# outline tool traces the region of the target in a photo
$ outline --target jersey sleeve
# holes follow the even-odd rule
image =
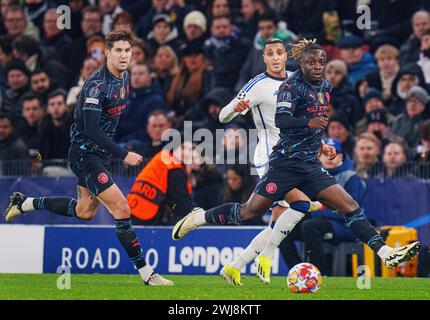
[[[279,89],[277,97],[277,104],[276,113],[280,114],[285,113],[289,114],[290,116],[294,116],[294,113],[297,108],[299,103],[300,95],[296,91],[293,86],[292,86],[287,83],[282,83]]]
[[[225,123],[230,122],[234,118],[240,114],[244,115],[251,109],[261,103],[260,99],[258,97],[258,92],[255,86],[249,90],[244,90],[247,86],[246,84],[239,92],[221,111],[219,117],[220,122]],[[240,113],[234,111],[234,106],[242,100],[249,100],[249,107],[251,108],[245,110]]]
[[[94,82],[89,83],[87,87],[85,89],[84,87],[83,98],[83,104],[82,111],[87,110],[102,111],[103,106],[104,104],[105,94],[103,84],[97,81],[92,81]]]

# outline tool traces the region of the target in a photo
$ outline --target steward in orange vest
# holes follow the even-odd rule
[[[175,158],[172,152],[166,150],[162,150],[153,157],[140,172],[135,181],[127,198],[131,211],[133,223],[154,225],[161,224],[173,224],[192,210],[195,206],[191,197],[192,189],[186,171],[185,165]]]

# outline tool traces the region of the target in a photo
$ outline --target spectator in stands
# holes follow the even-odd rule
[[[13,59],[12,46],[12,38],[9,36],[0,36],[0,91],[6,87],[6,79],[5,66],[10,63]]]
[[[49,94],[46,114],[42,121],[40,132],[41,137],[40,152],[42,155],[43,159],[67,159],[70,143],[70,129],[73,119],[72,114],[69,113],[67,108],[65,92],[62,90],[55,90]]]
[[[398,116],[392,127],[393,133],[400,136],[404,138],[409,148],[415,148],[419,142],[418,131],[420,123],[425,120],[428,116],[428,112],[426,112],[426,105],[429,103],[430,99],[426,91],[422,88],[418,86],[415,86],[410,89],[406,98],[406,107],[404,112]]]
[[[420,67],[423,73],[427,87],[430,88],[430,26],[423,34],[421,39],[420,54],[420,55],[419,59],[417,63]]]
[[[285,18],[289,28],[291,31],[300,36],[312,37],[323,36],[321,35],[323,28],[323,13],[325,9],[324,6],[325,6],[324,2],[311,0],[289,0],[285,12]]]
[[[19,6],[19,0],[1,0],[0,3],[0,34],[3,35],[7,33],[7,31],[5,27],[5,19],[6,13],[11,6]]]
[[[11,116],[4,114],[0,114],[0,160],[4,161],[0,167],[1,172],[0,176],[4,176],[18,174],[22,174],[22,171],[20,171],[20,164],[19,160],[29,159],[29,152],[27,147],[24,142],[14,131],[14,124]]]
[[[70,79],[69,70],[59,61],[45,57],[43,55],[38,42],[30,38],[24,36],[20,36],[14,40],[12,44],[13,48],[14,57],[23,61],[30,72],[40,68],[45,70],[49,76],[54,87],[60,87],[67,90]]]
[[[350,127],[354,127],[360,117],[362,112],[357,99],[354,95],[354,91],[347,79],[347,65],[341,60],[336,59],[331,61],[326,65],[325,72],[325,78],[330,81],[330,82],[333,87],[330,98],[330,102],[333,107],[335,114],[346,118]]]
[[[81,28],[82,16],[82,12],[85,6],[88,4],[86,0],[67,0],[67,4],[71,10],[71,28],[66,30],[66,32],[74,41],[82,37],[83,33]]]
[[[355,146],[354,151],[354,157],[357,175],[362,178],[366,178],[376,169],[374,168],[378,161],[381,150],[381,142],[375,135],[371,133],[366,132],[361,134],[357,137]]]
[[[99,66],[100,66],[106,62],[105,49],[105,41],[103,37],[99,35],[96,35],[89,37],[87,41],[87,56],[89,56],[93,58],[98,62]]]
[[[378,109],[382,109],[386,110],[383,99],[382,93],[377,89],[373,88],[369,88],[366,93],[363,99],[364,115],[356,124],[355,130],[355,134],[358,135],[366,131],[368,124],[368,114],[373,111]],[[387,111],[386,118],[388,125],[392,125],[395,121],[395,117]]]
[[[136,32],[138,36],[142,39],[147,39],[147,37],[153,27],[153,19],[156,15],[161,14],[165,14],[171,17],[175,17],[173,22],[178,30],[180,36],[182,37],[181,33],[183,29],[183,20],[186,15],[191,11],[192,11],[192,7],[186,4],[184,0],[173,0],[169,1],[159,0],[152,0],[152,6],[144,16],[141,16],[137,23],[136,28]]]
[[[93,58],[89,57],[84,60],[84,61],[83,65],[81,69],[79,78],[77,84],[69,90],[67,98],[67,105],[71,111],[71,109],[73,109],[77,101],[78,96],[81,91],[82,88],[84,83],[92,73],[96,71],[99,65],[99,62]]]
[[[255,186],[255,182],[250,174],[250,170],[249,166],[245,165],[235,164],[228,167],[226,175],[226,185],[224,189],[223,199],[223,203],[232,202],[245,203],[249,198],[252,193]],[[263,224],[261,216],[247,221],[245,225],[261,225]]]
[[[323,248],[324,241],[328,241],[330,244],[336,245],[342,242],[355,242],[357,240],[353,233],[345,226],[344,219],[337,213],[328,208],[322,206],[317,210],[312,212],[298,225],[294,229],[287,239],[281,244],[280,248],[284,259],[290,267],[303,261],[299,258],[294,244],[294,240],[303,240],[307,256],[306,260],[318,267],[323,275],[331,275],[331,269],[326,259]],[[352,197],[358,203],[362,205],[366,191],[366,184],[357,174],[355,170],[351,159],[344,151],[339,141],[335,139],[325,139],[324,142],[336,148],[337,155],[333,160],[329,160],[327,155],[321,154],[320,159],[323,168],[327,170],[337,181]]]
[[[40,44],[42,48],[48,51],[48,54],[45,55],[61,61],[64,65],[68,65],[70,61],[70,55],[71,49],[73,45],[73,39],[64,32],[65,29],[57,29],[57,21],[61,15],[53,8],[46,11],[44,16],[43,25],[43,36]]]
[[[120,143],[131,146],[130,149],[135,150],[140,150],[143,142],[148,142],[150,138],[146,132],[146,128],[148,116],[153,110],[162,110],[167,112],[168,109],[161,90],[158,84],[151,77],[148,65],[142,63],[138,63],[133,66],[130,71],[130,82],[131,88],[128,101],[127,106],[122,115],[116,131],[116,140]]]
[[[175,51],[179,48],[180,44],[178,37],[178,32],[177,28],[169,16],[165,14],[159,14],[153,17],[153,26],[152,31],[148,34],[147,39],[148,48],[150,56],[153,57],[156,53],[157,49],[162,45],[168,45],[172,47]]]
[[[425,121],[421,124],[419,132],[420,142],[416,149],[412,150],[412,158],[418,162],[418,173],[420,178],[429,179],[430,177],[430,119]]]
[[[177,55],[171,47],[167,45],[162,45],[164,46],[160,46],[154,58],[154,65],[155,73],[156,77],[162,88],[165,93],[167,93],[171,85],[172,80],[175,75],[179,72],[179,65]]]
[[[392,88],[392,95],[393,99],[391,104],[388,107],[388,111],[394,115],[398,115],[404,111],[406,102],[405,100],[408,93],[410,89],[414,86],[418,86],[425,87],[425,81],[422,72],[420,68],[417,64],[413,63],[402,66],[400,70],[398,75],[394,81]]]
[[[23,95],[30,89],[29,72],[23,62],[19,60],[13,60],[6,66],[5,71],[7,79],[8,89],[4,92],[2,105],[0,106],[2,111],[7,113],[13,117],[18,117],[21,113],[20,104],[20,100]]]
[[[398,178],[413,177],[414,175],[412,171],[408,166],[406,162],[407,160],[407,148],[406,144],[402,141],[393,141],[386,145],[384,149],[382,160],[383,162],[383,166],[380,171],[373,175],[378,178]]]
[[[261,13],[257,9],[257,0],[241,0],[241,16],[242,18],[238,26],[240,30],[241,36],[248,38],[251,42],[253,40],[257,32],[259,17]]]
[[[262,58],[262,52],[265,42],[266,41],[271,38],[277,38],[283,40],[286,46],[293,41],[297,39],[296,35],[287,29],[278,28],[278,20],[275,14],[271,12],[268,12],[259,16],[258,25],[258,32],[254,35],[253,44],[250,49],[245,62],[241,68],[239,78],[235,87],[235,92],[239,92],[242,87],[252,78],[260,73],[264,72],[267,68]],[[289,62],[293,59],[287,61],[287,66],[291,69],[295,68],[294,62]]]
[[[222,108],[227,105],[232,95],[230,90],[221,87],[211,89],[192,109],[188,110],[185,116],[185,120],[193,121],[193,129],[205,128],[211,130],[214,134],[216,129],[220,129],[226,126],[219,121],[219,114]],[[244,126],[244,118],[238,117],[232,122]]]
[[[106,36],[112,29],[112,25],[115,18],[115,17],[123,11],[119,3],[119,0],[99,0],[98,3],[102,16],[102,33]]]
[[[231,10],[229,0],[213,0],[210,6],[208,15],[211,19],[211,22],[215,17],[226,16],[231,16]]]
[[[133,32],[134,32],[134,20],[132,14],[128,12],[124,11],[115,16],[115,17],[112,24],[112,31],[123,29],[121,30],[129,30]]]
[[[351,157],[353,152],[354,146],[354,137],[351,131],[348,121],[342,116],[335,116],[329,119],[327,129],[327,137],[332,138],[339,140],[342,145],[342,149]]]
[[[44,14],[48,9],[51,6],[55,5],[57,3],[52,1],[38,0],[25,0],[24,3],[26,14],[26,15],[31,22],[41,31],[43,30],[43,24]]]
[[[21,98],[22,104],[22,119],[16,127],[16,131],[19,137],[22,138],[27,147],[34,150],[39,151],[40,147],[40,139],[39,126],[43,117],[44,113],[44,109],[42,103],[39,96],[32,92],[28,92]]]
[[[185,39],[184,43],[180,45],[179,50],[180,55],[182,56],[184,48],[191,44],[196,46],[203,47],[204,43],[207,38],[206,34],[207,28],[207,23],[206,18],[200,11],[194,10],[189,13],[185,16],[184,23],[184,27]]]
[[[250,43],[241,38],[233,28],[231,20],[228,16],[220,16],[213,18],[211,26],[211,37],[205,42],[205,52],[213,67],[214,81],[214,87],[221,87],[228,88],[231,92],[237,81],[241,67],[246,59],[246,57],[250,48]]]
[[[191,197],[192,191],[185,164],[191,163],[194,146],[191,142],[186,141],[172,151],[166,149],[159,152],[145,165],[137,177],[127,197],[130,206],[133,224],[158,225],[173,225],[193,209],[195,205]]]
[[[148,115],[148,120],[146,128],[147,129],[147,133],[151,140],[144,142],[143,148],[142,152],[143,162],[147,162],[156,154],[162,150],[166,143],[166,142],[161,140],[163,132],[172,128],[172,122],[164,111],[160,110],[155,110]]]
[[[51,82],[49,76],[44,69],[37,69],[32,72],[31,77],[31,90],[37,94],[40,98],[41,100],[42,106],[46,106],[47,104],[47,99],[49,92],[55,89],[51,87]]]
[[[224,181],[222,176],[214,164],[203,163],[202,165],[197,164],[193,166],[188,164],[187,168],[190,172],[190,180],[193,191],[193,199],[197,206],[202,208],[207,209],[211,208],[220,204],[221,200],[217,195],[220,195],[224,184]]]
[[[403,66],[410,63],[414,63],[419,60],[420,46],[420,41],[423,34],[430,26],[430,12],[423,10],[419,10],[413,15],[411,19],[412,23],[413,32],[408,41],[402,45],[400,49],[400,65]]]
[[[391,45],[387,45],[383,45],[378,48],[375,53],[375,57],[377,61],[378,70],[372,73],[367,76],[367,81],[370,87],[373,87],[381,91],[383,96],[383,100],[390,104],[393,83],[400,69],[399,64],[399,53],[398,49]]]
[[[167,102],[171,108],[175,111],[175,117],[179,118],[183,118],[186,112],[196,104],[211,88],[211,74],[208,68],[208,62],[203,53],[202,48],[195,45],[189,45],[183,49],[183,56],[179,71],[172,80],[172,83],[167,94]]]
[[[366,131],[374,134],[381,141],[381,145],[384,146],[388,143],[394,139],[399,138],[399,137],[392,133],[391,129],[388,124],[387,113],[385,109],[375,109],[366,115],[367,119],[366,124],[367,126]]]
[[[73,78],[77,78],[80,69],[81,69],[83,62],[87,56],[87,41],[91,36],[96,35],[102,35],[101,31],[102,25],[102,17],[98,7],[94,6],[86,6],[82,11],[82,16],[81,27],[83,36],[78,39],[74,42],[73,48],[70,56],[74,58],[71,61],[70,69],[74,71]]]
[[[26,36],[31,38],[36,41],[39,41],[40,37],[38,28],[30,21],[28,19],[25,14],[24,9],[18,5],[9,6],[5,14],[5,21],[4,19],[6,30],[7,30],[7,34],[15,38],[19,36]]]
[[[134,64],[139,63],[148,63],[149,61],[149,53],[147,48],[145,44],[142,40],[138,39],[136,43],[133,45],[132,50],[132,55],[129,67],[130,69]]]
[[[346,36],[340,39],[338,45],[340,49],[340,56],[343,61],[348,65],[348,79],[350,83],[356,87],[357,81],[370,74],[376,70],[375,62],[373,57],[370,53],[363,50],[363,43],[362,39],[354,35],[349,35],[351,36]]]

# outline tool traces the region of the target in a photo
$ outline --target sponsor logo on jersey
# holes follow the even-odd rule
[[[116,117],[121,115],[126,106],[126,104],[118,106],[117,106],[107,109],[107,113],[112,116],[114,116]]]
[[[328,112],[328,106],[321,105],[317,105],[315,106],[309,106],[306,108],[307,112],[312,113],[314,117],[315,116],[326,116]]]
[[[318,92],[317,94],[319,102],[322,104],[324,104],[324,94],[322,92]]]

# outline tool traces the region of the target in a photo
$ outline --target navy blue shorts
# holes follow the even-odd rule
[[[109,159],[106,157],[95,153],[91,153],[76,149],[71,147],[69,151],[69,165],[74,174],[78,177],[78,185],[88,189],[93,196],[96,196],[114,184],[112,177],[109,171]]]
[[[322,168],[320,163],[309,162],[283,161],[282,165],[274,164],[274,161],[270,161],[267,173],[262,178],[255,188],[254,192],[260,195],[275,201],[283,199],[286,194],[291,190],[296,188],[303,192],[312,200],[317,200],[316,197],[321,191],[337,183],[336,179],[330,175],[327,171]]]

